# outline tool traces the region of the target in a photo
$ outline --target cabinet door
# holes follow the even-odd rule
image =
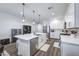
[[[75,9],[74,7],[75,11],[74,10],[75,14],[75,16],[74,14],[75,18],[75,26],[78,27],[79,27],[79,3],[75,3]]]
[[[61,55],[64,56],[79,56],[79,46],[75,44],[65,43],[61,43]]]
[[[70,4],[69,4],[65,17],[66,24],[66,28],[73,28],[75,26],[74,21],[75,23],[74,14],[74,4],[72,3]]]
[[[43,38],[42,40],[42,35],[39,35],[38,42],[38,49],[42,46]]]

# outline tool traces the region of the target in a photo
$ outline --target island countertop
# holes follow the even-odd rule
[[[28,40],[30,40],[34,38],[39,37],[33,34],[25,34],[23,35],[16,35],[15,37],[19,39]]]
[[[70,36],[66,35],[62,35],[60,36],[61,38],[61,42],[72,44],[74,44],[79,45],[79,37],[73,37],[69,35]]]

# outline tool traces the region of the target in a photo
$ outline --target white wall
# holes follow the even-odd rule
[[[42,24],[38,24],[37,26],[38,32],[42,33],[43,31],[43,25]]]
[[[49,24],[50,24],[50,28],[53,29],[63,29],[64,25],[64,24],[63,20],[57,19],[55,18],[51,20]]]
[[[37,24],[32,24],[31,22],[32,26],[32,33],[34,33],[38,32]]]
[[[9,38],[11,35],[11,29],[14,28],[22,28],[22,25],[25,24],[30,24],[28,22],[26,23],[22,23],[22,19],[19,18],[12,15],[7,14],[2,12],[0,12],[0,39]]]

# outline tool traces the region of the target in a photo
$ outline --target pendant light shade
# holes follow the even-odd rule
[[[33,17],[35,17],[35,10],[33,10]],[[35,19],[33,19],[33,24],[35,24]]]
[[[39,24],[41,24],[40,19],[40,14],[39,17]]]
[[[23,22],[25,22],[24,10],[25,5],[26,4],[22,3],[23,9],[22,21]]]

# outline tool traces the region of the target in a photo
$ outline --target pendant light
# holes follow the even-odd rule
[[[33,10],[33,17],[35,17],[35,10]],[[35,19],[33,19],[33,24],[35,24]]]
[[[40,14],[39,16],[39,23],[37,24],[41,24],[40,19]]]
[[[54,16],[55,16],[54,9],[51,5],[49,8],[48,6],[48,10],[52,11],[51,15]]]
[[[22,2],[23,8],[23,13],[22,18],[22,22],[25,22],[24,10],[24,8],[25,4],[23,3]]]

